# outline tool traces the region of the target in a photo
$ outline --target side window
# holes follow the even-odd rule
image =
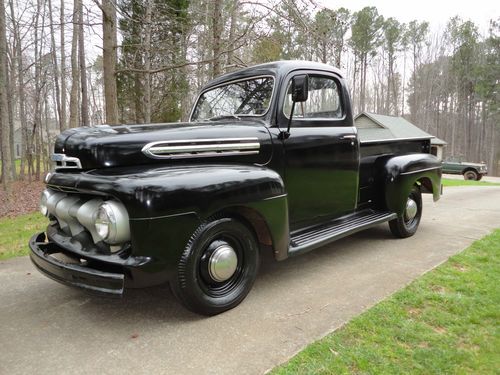
[[[298,120],[302,119],[307,120],[320,120],[337,119],[343,116],[339,91],[336,81],[332,77],[316,76],[309,75],[309,93],[307,102],[296,103],[293,118]],[[292,106],[291,93],[291,81],[288,86],[283,109],[285,116],[289,118]]]

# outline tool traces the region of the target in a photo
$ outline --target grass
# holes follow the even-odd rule
[[[37,212],[18,216],[14,218],[0,218],[0,260],[8,259],[13,257],[27,255],[29,250],[28,247],[28,242],[31,236],[38,231],[44,230],[48,223],[47,218],[46,218]]]
[[[273,370],[272,374],[481,374],[500,374],[500,263],[500,229],[475,243],[463,252],[451,258],[444,264],[413,282],[408,286],[351,321],[341,329],[310,345],[287,363]]]
[[[443,186],[500,186],[500,183],[495,183],[484,181],[465,180],[453,179],[442,178],[442,182]]]

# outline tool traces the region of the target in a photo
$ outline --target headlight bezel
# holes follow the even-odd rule
[[[48,217],[50,213],[49,212],[49,208],[47,204],[50,197],[50,193],[46,188],[41,194],[39,206],[39,210],[42,215],[46,217]]]
[[[108,204],[102,203],[96,211],[95,216],[94,224],[96,232],[100,238],[104,241],[111,237],[112,238],[114,237],[116,230],[116,219],[114,215],[112,210]]]
[[[101,203],[95,212],[94,219],[94,227],[95,231],[101,240],[111,245],[114,245],[124,243],[130,239],[130,233],[128,213],[122,204],[113,200],[108,200]],[[107,228],[104,232],[99,229]]]

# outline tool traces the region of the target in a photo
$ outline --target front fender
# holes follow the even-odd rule
[[[139,219],[154,218],[189,212],[195,212],[202,218],[226,206],[236,205],[271,198],[285,194],[284,183],[278,173],[265,167],[255,166],[224,164],[211,165],[207,164],[170,167],[115,168],[104,170],[96,170],[80,174],[57,173],[52,174],[48,182],[49,187],[83,193],[98,194],[111,196],[120,200],[127,208],[130,219]]]
[[[77,174],[55,173],[50,175],[47,184],[54,189],[83,194],[97,194],[114,197],[119,200],[126,206],[130,219],[132,248],[135,255],[147,255],[155,260],[145,272],[160,275],[159,281],[169,278],[175,271],[175,266],[181,253],[189,239],[203,220],[218,212],[226,210],[232,212],[245,208],[257,213],[266,225],[277,258],[283,258],[286,252],[289,239],[287,198],[283,181],[278,173],[265,167],[249,165],[219,164],[207,165],[188,165],[181,167],[151,167],[115,168],[103,170],[96,170]]]
[[[414,154],[398,156],[388,159],[384,167],[385,177],[385,200],[387,209],[400,215],[404,212],[407,198],[414,184],[419,184],[423,193],[432,193],[435,202],[440,198],[441,188],[441,162],[432,154],[418,154]]]

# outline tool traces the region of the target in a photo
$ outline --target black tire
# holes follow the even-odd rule
[[[176,276],[171,282],[171,288],[178,299],[191,311],[205,315],[215,315],[233,308],[239,304],[251,290],[257,274],[259,265],[259,249],[253,232],[247,226],[235,219],[227,218],[214,218],[201,225],[195,232],[188,243],[179,261]],[[236,255],[237,259],[237,264],[233,274],[227,280],[221,281],[215,280],[211,272],[210,263],[216,251],[225,245],[229,245]]]
[[[417,211],[414,217],[410,218],[406,218],[406,212],[396,218],[396,219],[389,221],[389,226],[392,233],[395,237],[402,238],[406,238],[414,235],[418,228],[421,219],[422,213],[422,200],[420,188],[416,184],[412,189],[407,199],[412,199],[416,203]]]
[[[477,176],[476,181],[480,181],[482,179],[483,175],[482,174],[478,174],[478,178]]]
[[[476,171],[472,170],[466,170],[463,175],[465,180],[477,180],[478,178],[478,173]]]

